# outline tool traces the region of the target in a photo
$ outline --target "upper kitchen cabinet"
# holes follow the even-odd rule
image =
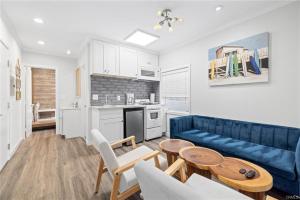
[[[139,52],[138,55],[138,66],[141,67],[158,67],[158,57],[157,55],[141,52]]]
[[[119,75],[119,46],[102,42],[98,41],[92,41],[90,45],[90,74],[114,75]]]
[[[104,74],[104,45],[102,42],[96,41],[92,41],[90,44],[90,74]]]
[[[135,50],[123,47],[120,47],[120,76],[122,76],[136,78],[138,73],[138,58],[137,51]]]
[[[105,74],[112,75],[119,75],[119,46],[105,43],[104,46],[104,70]]]
[[[158,66],[158,56],[154,54],[144,52],[128,47],[121,46],[112,44],[105,42],[94,40],[92,40],[90,44],[90,75],[107,75],[119,77],[126,77],[136,79],[156,81],[160,81],[160,70]]]

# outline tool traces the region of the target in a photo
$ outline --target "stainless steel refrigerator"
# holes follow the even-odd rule
[[[134,135],[136,139],[136,143],[143,142],[144,140],[144,108],[126,108],[123,110],[124,114],[124,138]]]

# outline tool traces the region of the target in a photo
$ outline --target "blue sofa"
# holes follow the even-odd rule
[[[289,194],[299,195],[300,191],[300,129],[296,128],[262,124],[240,121],[194,115],[192,116],[187,116],[170,119],[170,132],[171,138],[176,138],[190,141],[197,145],[209,148],[216,150],[225,156],[237,157],[255,163],[269,171],[273,177],[273,187],[274,187]]]

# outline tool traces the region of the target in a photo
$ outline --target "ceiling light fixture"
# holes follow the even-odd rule
[[[70,55],[71,54],[71,50],[68,49],[66,52],[67,55]]]
[[[39,24],[43,24],[44,23],[43,19],[39,18],[34,18],[33,21]]]
[[[215,8],[215,9],[217,12],[222,10],[224,8],[222,7],[224,6],[220,5]]]
[[[40,40],[36,42],[40,45],[45,45],[45,42],[41,40]]]
[[[145,32],[140,30],[137,30],[131,34],[124,40],[127,41],[127,42],[143,46],[146,46],[155,41],[158,39],[159,39],[159,37]]]
[[[159,11],[158,10],[157,15],[163,18],[163,19],[156,24],[153,28],[155,29],[153,30],[160,30],[164,24],[167,24],[169,32],[173,32],[173,29],[174,23],[179,22],[183,22],[183,19],[178,17],[172,17],[170,16],[172,11],[169,9],[165,9],[161,11]]]

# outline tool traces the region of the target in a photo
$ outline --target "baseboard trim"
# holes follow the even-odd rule
[[[17,144],[11,149],[9,155],[10,153],[9,158],[9,160],[13,157],[17,150],[20,146],[21,144],[24,140],[24,138],[21,138]]]

